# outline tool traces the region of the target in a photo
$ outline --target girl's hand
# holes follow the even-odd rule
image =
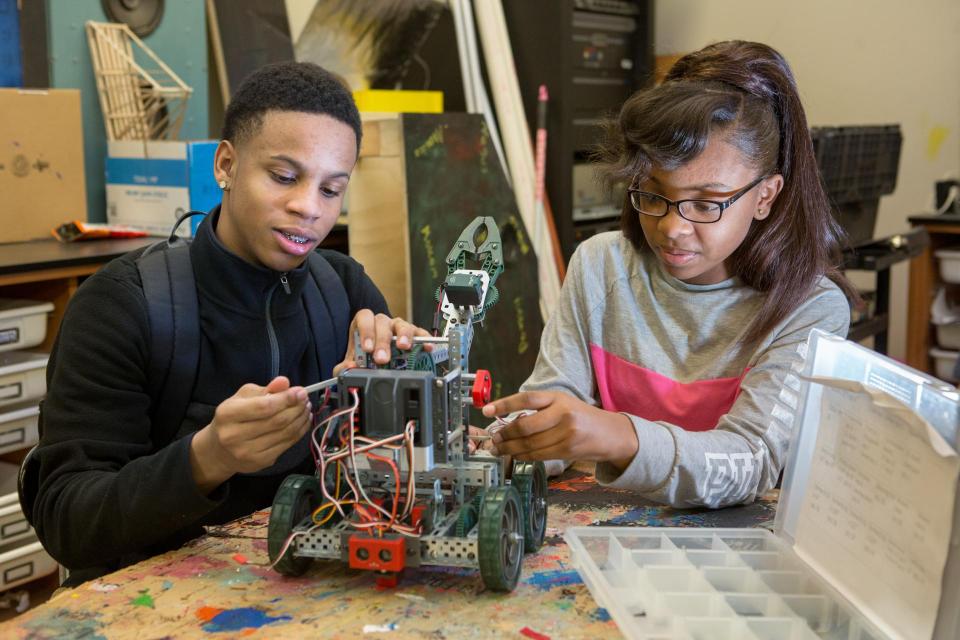
[[[483,406],[483,415],[490,418],[524,410],[536,410],[537,413],[520,417],[493,434],[493,444],[499,454],[507,454],[521,460],[571,459],[609,462],[621,471],[629,465],[639,449],[639,444],[632,422],[624,415],[599,409],[564,393],[547,391],[520,392]]]

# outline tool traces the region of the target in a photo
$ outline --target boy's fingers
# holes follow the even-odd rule
[[[311,420],[309,412],[303,411],[298,415],[294,409],[290,409],[287,423],[280,427],[267,424],[259,436],[251,442],[251,446],[258,452],[262,452],[280,445],[291,446],[300,439],[310,426]]]
[[[396,338],[397,347],[404,350],[410,349],[413,345],[413,336],[415,335],[416,327],[400,317],[395,317],[392,321],[392,325],[391,329]]]
[[[338,376],[341,372],[349,369],[356,368],[357,364],[355,360],[351,357],[343,361],[334,367],[332,374],[334,377]]]
[[[372,311],[368,309],[363,309],[358,311],[354,318],[353,324],[359,334],[362,350],[367,353],[371,353],[374,349],[376,336],[376,322],[375,317]]]
[[[268,393],[277,393],[290,388],[290,380],[284,376],[277,376],[267,384],[265,391]]]
[[[390,361],[391,353],[391,347],[393,336],[393,319],[383,314],[377,314],[375,317],[375,342],[373,354],[373,360],[379,364],[385,364]]]

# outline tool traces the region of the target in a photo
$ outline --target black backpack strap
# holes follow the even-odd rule
[[[348,295],[341,278],[326,259],[317,252],[311,252],[308,257],[308,265],[315,287],[308,284],[303,288],[306,301],[306,311],[310,322],[321,370],[321,378],[331,377],[333,368],[342,360],[346,350],[350,320],[350,305]]]
[[[193,391],[199,359],[200,340],[198,300],[188,243],[182,241],[153,245],[137,260],[150,321],[150,357],[148,373],[152,404],[151,411],[153,446],[159,448],[172,441],[183,420]]]

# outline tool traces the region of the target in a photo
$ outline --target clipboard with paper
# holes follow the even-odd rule
[[[958,504],[960,397],[953,387],[856,344],[814,330],[810,336],[791,445],[773,532],[760,529],[697,529],[585,527],[569,528],[565,534],[580,572],[597,601],[608,610],[626,637],[640,639],[724,638],[809,640],[956,639],[960,632],[960,508]]]

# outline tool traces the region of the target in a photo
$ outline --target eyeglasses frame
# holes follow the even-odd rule
[[[632,208],[640,214],[655,218],[667,217],[671,207],[675,208],[679,216],[685,220],[697,224],[712,224],[720,221],[725,210],[734,204],[744,195],[773,174],[768,173],[762,175],[744,187],[724,201],[718,201],[700,198],[686,199],[674,201],[658,194],[631,187],[627,189],[627,196]],[[719,212],[716,220],[708,221],[691,220],[682,213],[680,205],[686,202],[707,202],[719,206]],[[658,198],[666,202],[667,206],[666,212],[660,216],[639,210],[633,202],[632,193],[640,193]]]

